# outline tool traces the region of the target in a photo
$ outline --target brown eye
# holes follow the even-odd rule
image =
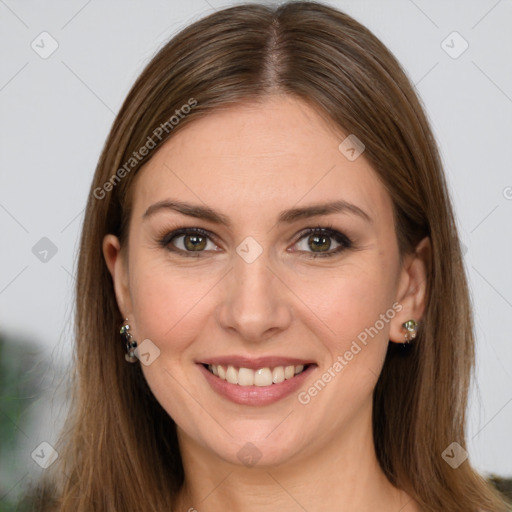
[[[316,228],[309,228],[302,236],[299,240],[296,245],[300,245],[299,250],[308,253],[307,257],[328,257],[340,253],[346,249],[350,248],[352,244],[351,240],[344,234],[330,228],[325,228],[320,227]],[[332,247],[333,239],[335,244],[339,244],[331,251],[328,250]]]
[[[189,235],[183,235],[183,243],[186,249],[192,251],[199,251],[203,250],[206,246],[206,237],[200,235],[193,234]]]
[[[331,228],[319,227],[315,228],[310,228],[304,232],[295,245],[303,245],[297,250],[306,254],[306,256],[311,258],[332,256],[352,247],[352,241],[345,235]],[[169,233],[159,240],[160,245],[172,252],[178,253],[187,256],[192,256],[199,257],[203,253],[218,250],[218,246],[212,241],[212,236],[206,231],[199,228],[182,228]],[[333,243],[338,245],[333,250],[330,250]]]
[[[331,244],[329,236],[323,235],[310,235],[307,240],[308,246],[313,250],[317,249],[322,252],[327,250],[330,248]]]
[[[216,250],[217,246],[212,242],[208,233],[198,228],[188,228],[174,231],[164,236],[160,241],[160,245],[174,252],[191,253],[197,253],[198,256],[207,250]],[[208,243],[210,243],[210,248],[208,248]]]

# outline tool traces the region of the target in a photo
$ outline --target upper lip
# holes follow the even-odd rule
[[[300,365],[315,364],[313,361],[304,359],[279,356],[270,356],[254,358],[233,355],[231,356],[223,356],[207,358],[200,361],[201,364],[226,366],[230,365],[241,368],[248,368],[254,370],[267,367],[271,368],[279,366],[295,366]]]

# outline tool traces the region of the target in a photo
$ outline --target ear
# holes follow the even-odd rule
[[[130,318],[132,309],[128,283],[128,267],[125,252],[121,250],[120,242],[116,236],[112,234],[107,234],[103,240],[102,248],[107,267],[112,277],[117,304],[123,318]]]
[[[414,253],[407,255],[404,259],[399,279],[398,291],[396,301],[403,307],[391,322],[389,336],[390,341],[402,344],[405,340],[405,331],[401,324],[411,319],[419,323],[423,315],[426,305],[427,298],[426,293],[431,261],[431,243],[429,237],[425,237],[417,245]]]

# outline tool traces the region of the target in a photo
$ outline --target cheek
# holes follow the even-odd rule
[[[130,288],[137,335],[141,338],[149,338],[157,344],[162,352],[167,352],[169,357],[177,358],[184,348],[196,337],[204,325],[204,318],[208,316],[204,309],[208,305],[207,295],[218,280],[214,272],[205,272],[190,268],[178,268],[162,258],[141,258],[132,267]]]
[[[200,337],[205,328],[205,323],[211,315],[211,311],[205,311],[208,307],[208,293],[218,280],[212,273],[202,272],[199,277],[197,270],[177,268],[166,262],[152,260],[148,258],[132,267],[131,284],[133,312],[138,340],[149,339],[159,348],[159,354],[150,365],[142,365],[142,371],[149,386],[156,399],[179,426],[189,433],[194,433],[199,436],[198,424],[207,424],[211,419],[192,397],[199,397],[200,393],[194,380],[190,381],[191,355],[194,348],[194,341]]]
[[[324,411],[326,415],[326,423],[339,426],[370,404],[373,391],[383,366],[389,341],[388,336],[391,321],[399,310],[394,305],[393,283],[389,276],[379,265],[344,267],[343,273],[333,272],[329,279],[324,279],[321,287],[307,287],[309,296],[308,304],[322,321],[322,334],[316,329],[317,338],[325,355],[315,381],[308,387],[302,389],[298,398],[300,404],[306,404],[311,414],[311,422],[315,421],[313,412]]]
[[[368,261],[344,267],[342,272],[334,269],[325,275],[329,277],[311,283],[301,282],[301,296],[307,297],[307,304],[323,322],[325,335],[319,339],[324,345],[333,361],[346,354],[346,359],[350,359],[352,367],[362,365],[380,370],[387,348],[390,322],[397,312],[393,307],[394,299],[394,288],[393,273],[387,270],[381,261]],[[357,360],[358,364],[353,363]]]

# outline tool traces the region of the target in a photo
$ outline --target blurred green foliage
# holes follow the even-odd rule
[[[29,431],[30,408],[36,401],[41,388],[44,372],[41,362],[41,349],[34,343],[22,338],[12,338],[0,333],[0,487],[0,512],[21,512],[28,509],[21,507],[17,503],[29,478],[29,472],[33,463],[29,452],[20,457],[21,445],[25,444],[30,446]]]

